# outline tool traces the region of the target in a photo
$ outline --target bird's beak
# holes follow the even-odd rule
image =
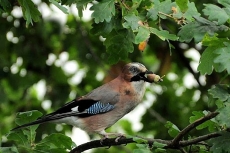
[[[153,74],[153,72],[148,70],[147,69],[145,73],[146,75],[149,74]],[[147,82],[151,83],[149,79],[148,81],[148,78],[144,76],[144,79],[143,80]]]
[[[153,72],[151,71],[146,70],[146,71],[142,73],[139,75],[140,79],[146,81],[144,82],[149,82],[150,84],[150,82],[145,75],[148,74],[153,74]]]
[[[151,83],[151,81],[146,78],[148,77],[144,76],[148,74],[153,74],[153,72],[151,71],[146,70],[146,71],[140,73],[135,76],[134,75],[131,79],[131,81],[138,81],[143,80],[143,81]]]
[[[153,72],[151,71],[146,70],[145,73],[146,74],[153,74]]]

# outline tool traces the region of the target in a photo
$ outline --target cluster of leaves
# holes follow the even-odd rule
[[[36,130],[38,127],[38,125],[35,125],[22,130],[12,131],[8,136],[8,140],[12,140],[17,142],[18,148],[14,147],[7,147],[1,148],[2,153],[3,152],[12,152],[53,152],[62,153],[66,152],[72,148],[76,146],[72,141],[71,138],[59,133],[55,133],[47,136],[39,142],[35,144]],[[37,111],[28,111],[30,112],[20,113],[18,114],[16,119],[15,122],[19,125],[20,125],[33,121],[42,115],[41,112]]]
[[[209,20],[203,18],[196,8],[194,2],[190,2],[187,0],[173,2],[170,0],[163,1],[157,0],[148,1],[142,0],[136,0],[124,2],[120,0],[116,1],[112,0],[103,0],[98,3],[93,4],[91,8],[93,12],[92,17],[94,21],[92,32],[96,35],[100,35],[107,38],[104,44],[109,55],[108,62],[112,64],[116,63],[120,60],[125,60],[128,58],[128,54],[133,52],[134,48],[133,44],[139,44],[148,40],[151,34],[155,35],[164,41],[174,41],[178,40],[182,42],[189,42],[194,38],[196,43],[206,40],[205,34],[213,36],[217,31],[227,31],[228,27],[224,25],[229,19],[230,14],[229,7],[229,2],[222,0],[218,0],[219,4],[223,6],[221,9],[218,5],[208,4],[204,4],[205,8],[202,10]],[[22,0],[19,0],[19,3],[22,7],[23,15],[27,22],[27,26],[39,20],[41,14],[40,13],[31,0],[26,1]],[[82,12],[88,3],[92,2],[92,0],[80,1],[72,1],[66,0],[60,1],[62,5],[59,4],[59,1],[51,0],[49,1],[65,13],[69,13],[63,5],[68,5],[77,4],[79,15],[82,16]],[[170,29],[161,26],[162,20],[168,19],[168,18],[173,20],[181,27],[178,33],[169,33]],[[1,5],[5,11],[10,5],[8,1],[3,1]],[[205,70],[202,63],[199,69],[203,75]],[[215,63],[220,63],[218,57]],[[204,52],[204,56],[211,56]],[[206,61],[201,60],[201,62],[205,63]],[[210,74],[210,67],[209,69],[208,74]],[[226,47],[228,44],[222,45]],[[223,66],[219,69],[223,70]],[[209,46],[211,45],[205,44]]]
[[[218,125],[218,126],[227,131],[229,131],[230,126],[229,122],[230,120],[229,115],[230,117],[229,110],[230,92],[230,86],[228,85],[217,85],[211,89],[209,89],[209,92],[215,100],[214,101],[218,108],[217,110],[219,113],[219,114],[216,118],[216,120],[215,120]],[[229,152],[230,150],[229,145],[228,147],[229,137],[229,132],[223,132],[221,136],[217,138],[210,141],[210,143],[212,143],[211,151],[219,153],[224,152]]]

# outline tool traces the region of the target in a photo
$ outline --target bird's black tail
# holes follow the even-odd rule
[[[35,121],[21,125],[11,130],[11,131],[14,130],[20,129],[26,127],[38,124],[41,124],[53,121],[55,120],[56,121],[58,120],[66,117],[77,116],[80,114],[84,114],[85,112],[85,111],[80,113],[78,112],[69,112],[60,114],[56,114],[58,113],[56,112],[49,114],[46,115],[40,118],[39,118]],[[64,123],[63,121],[62,123]]]
[[[12,129],[11,131],[19,129],[30,126],[38,124],[41,124],[52,121],[54,119],[47,117],[41,117],[43,118],[39,118],[35,121],[21,125]]]

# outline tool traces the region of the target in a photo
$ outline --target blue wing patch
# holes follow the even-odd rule
[[[100,101],[96,103],[91,106],[87,109],[86,110],[87,113],[90,114],[95,114],[104,113],[109,111],[115,108],[115,106],[108,103],[107,104],[101,103]]]

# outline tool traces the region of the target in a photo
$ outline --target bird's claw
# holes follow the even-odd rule
[[[104,146],[103,142],[106,138],[107,139],[109,138],[105,137],[101,139],[100,142],[101,145]],[[108,149],[112,146],[108,145],[110,146],[106,146],[108,147],[104,149]]]
[[[122,134],[118,135],[118,136],[115,140],[116,144],[119,140],[120,139],[123,137],[125,138],[125,135],[123,134]]]
[[[113,135],[118,137],[115,138],[115,142],[117,143],[121,137],[125,137],[125,135],[120,133],[105,133],[103,130],[102,132],[98,133],[103,136],[100,141],[100,143],[103,147],[104,144],[103,143],[104,140],[110,138],[108,137]]]
[[[106,136],[105,135],[102,139],[101,137],[100,144],[103,145],[103,141],[109,138]]]

